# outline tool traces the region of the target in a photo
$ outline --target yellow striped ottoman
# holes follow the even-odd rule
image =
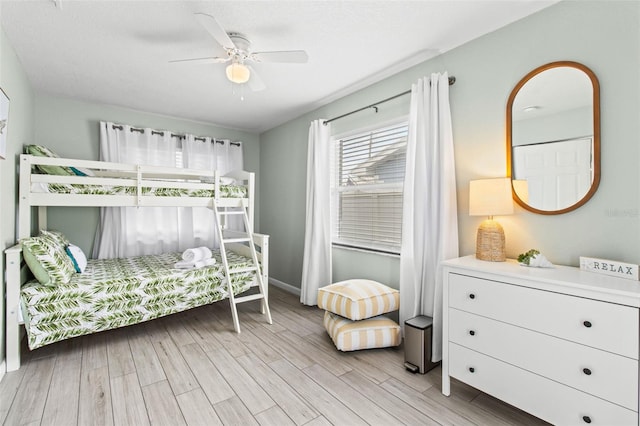
[[[331,337],[337,349],[341,351],[351,351],[363,349],[379,348],[397,346],[401,343],[401,337],[400,326],[392,320],[384,316],[378,316],[371,318],[357,321],[353,321],[327,311],[325,311],[324,320],[324,325],[328,333]]]
[[[329,285],[318,290],[318,307],[325,310],[355,321],[373,317],[379,315],[397,310],[399,309],[399,293],[398,291],[375,281],[363,279],[352,279]]]

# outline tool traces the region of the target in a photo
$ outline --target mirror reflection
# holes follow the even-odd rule
[[[586,202],[596,190],[599,180],[599,88],[595,75],[583,65],[571,62],[556,62],[536,69],[523,78],[513,90],[507,106],[508,172],[512,178],[514,197],[518,203],[529,210],[544,214],[557,214],[573,210]]]

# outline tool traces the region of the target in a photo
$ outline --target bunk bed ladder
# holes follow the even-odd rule
[[[261,311],[266,315],[268,324],[272,324],[272,320],[270,312],[259,261],[254,242],[252,227],[249,220],[247,211],[248,203],[243,200],[241,207],[237,208],[233,207],[231,211],[228,207],[219,207],[214,198],[213,203],[213,208],[220,241],[220,253],[225,273],[227,279],[229,298],[234,326],[235,332],[240,333],[240,327],[237,310],[237,304],[255,300],[261,300],[262,306]],[[247,247],[251,255],[253,266],[241,268],[230,268],[227,257],[225,245],[233,243],[240,244],[248,244]],[[248,272],[255,272],[259,290],[258,293],[238,297],[233,294],[232,281],[231,277],[236,274],[241,274]],[[225,230],[226,216],[237,215],[242,217],[245,231],[228,231],[236,234],[233,239],[225,235]]]

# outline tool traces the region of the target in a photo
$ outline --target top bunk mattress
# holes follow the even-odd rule
[[[228,298],[228,287],[219,251],[213,250],[213,256],[216,260],[215,265],[187,270],[174,268],[174,264],[181,259],[181,253],[172,253],[142,256],[124,259],[90,259],[84,273],[74,275],[69,283],[52,286],[44,286],[35,281],[27,282],[21,289],[21,303],[30,350],[52,343],[74,337],[138,323]],[[232,285],[234,294],[242,293],[256,284],[255,271],[233,274]],[[230,252],[226,252],[230,268],[245,268],[253,265],[252,259]]]
[[[42,183],[33,183],[30,190],[35,193],[67,194],[82,195],[137,195],[137,186],[105,185],[79,184]],[[143,196],[180,197],[198,197],[211,198],[215,197],[215,191],[211,189],[176,188],[154,187],[149,187],[141,186],[141,192]],[[246,185],[220,185],[220,198],[247,198],[248,191]]]

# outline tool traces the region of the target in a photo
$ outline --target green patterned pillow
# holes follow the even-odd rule
[[[45,174],[60,175],[68,175],[75,176],[75,174],[71,168],[64,166],[42,165],[37,165],[36,168],[41,172]],[[52,151],[47,148],[43,146],[37,145],[27,145],[25,148],[27,154],[30,154],[35,156],[55,158],[59,158],[59,156]]]
[[[23,257],[36,278],[42,285],[51,286],[61,283],[68,283],[75,272],[75,268],[65,249],[48,237],[39,236],[37,237],[32,237],[21,240],[23,251]]]
[[[40,230],[40,236],[48,238],[58,245],[62,247],[63,250],[71,243],[65,235],[58,231],[54,231]]]
[[[39,283],[45,286],[53,286],[54,284],[51,280],[48,273],[44,268],[39,262],[37,258],[32,254],[30,250],[27,246],[23,245],[22,250],[24,260],[36,279]]]

